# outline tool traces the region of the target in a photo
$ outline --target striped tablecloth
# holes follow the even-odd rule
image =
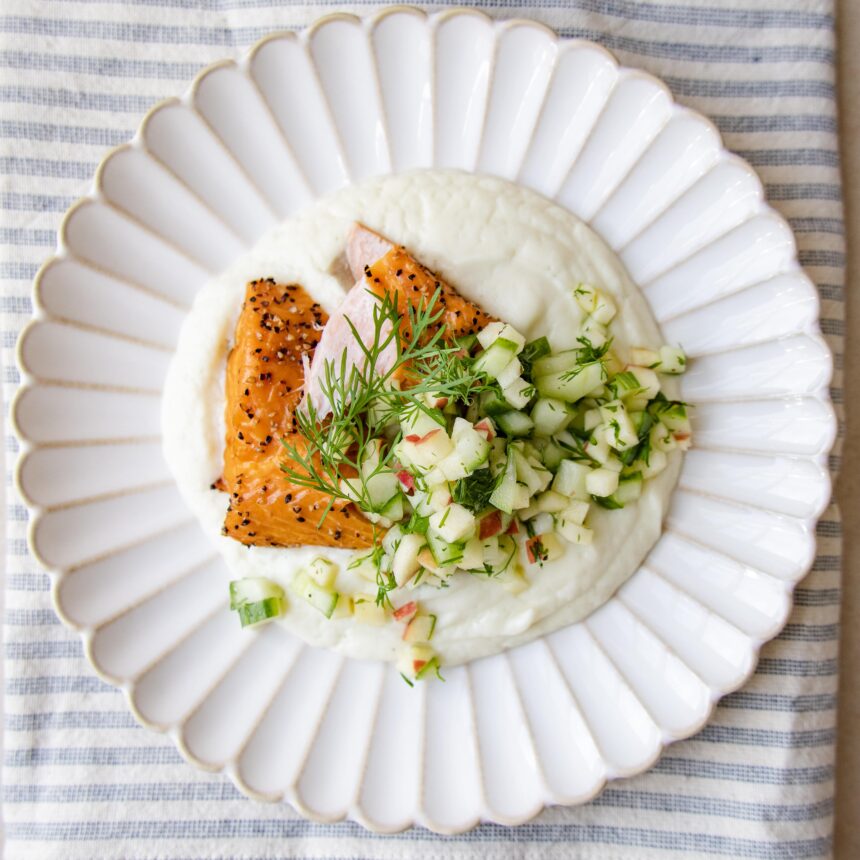
[[[783,635],[764,649],[756,676],[743,690],[725,698],[708,727],[693,739],[673,746],[649,775],[613,784],[595,801],[581,808],[548,810],[532,823],[513,830],[487,824],[461,837],[441,838],[422,829],[387,837],[371,836],[353,823],[322,825],[307,823],[286,807],[244,800],[225,777],[200,772],[183,763],[168,739],[137,727],[118,692],[96,679],[84,660],[79,640],[59,624],[51,609],[48,578],[26,551],[26,509],[9,489],[6,525],[4,804],[8,859],[117,860],[314,857],[336,858],[636,858],[727,855],[755,858],[820,857],[831,853],[837,640],[840,592],[840,526],[833,509],[819,525],[819,554],[812,572],[797,591],[795,611]],[[104,149],[130,138],[143,112],[158,99],[181,92],[201,66],[224,56],[234,56],[272,29],[300,26],[335,8],[369,13],[376,5],[296,5],[276,0],[6,0],[0,6],[0,262],[4,399],[7,404],[19,379],[13,359],[16,337],[31,311],[31,278],[52,247],[61,214],[86,188]],[[593,39],[612,49],[624,64],[640,66],[666,80],[678,99],[714,119],[729,146],[755,166],[765,180],[769,199],[789,220],[797,235],[801,260],[821,292],[824,331],[838,358],[834,397],[839,404],[843,314],[843,234],[834,92],[834,28],[832,0],[638,0],[537,0],[529,7],[512,0],[478,3],[495,16],[533,16],[565,34]],[[17,444],[6,426],[7,478]]]

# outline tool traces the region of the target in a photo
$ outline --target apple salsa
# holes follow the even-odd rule
[[[588,515],[595,505],[612,511],[637,502],[644,483],[666,468],[668,452],[690,446],[691,432],[686,403],[667,399],[661,391],[660,374],[682,374],[687,360],[679,347],[634,348],[624,357],[613,350],[612,320],[617,310],[612,300],[593,285],[579,284],[570,295],[586,314],[575,348],[554,353],[545,337],[530,341],[505,322],[491,322],[476,334],[445,341],[443,327],[432,330],[439,317],[438,294],[406,313],[391,296],[376,297],[371,342],[361,344],[367,360],[361,365],[330,362],[321,385],[331,412],[322,418],[309,401],[297,418],[306,445],[286,444],[289,465],[282,467],[291,483],[325,491],[332,500],[350,500],[379,530],[372,549],[357,552],[349,567],[373,585],[374,593],[348,595],[335,591],[336,566],[320,557],[296,575],[291,589],[330,619],[349,615],[366,624],[401,623],[406,644],[399,667],[407,681],[438,671],[439,663],[431,645],[437,618],[423,612],[411,592],[420,586],[444,587],[452,575],[494,578],[515,594],[529,587],[524,565],[537,567],[593,540]],[[284,593],[280,586],[258,578],[234,582],[230,602],[246,625],[280,614]],[[378,360],[404,325],[409,333],[383,372]]]

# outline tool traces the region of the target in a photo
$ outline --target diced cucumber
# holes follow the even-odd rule
[[[591,495],[599,497],[607,497],[612,495],[618,487],[619,481],[619,474],[611,470],[603,468],[599,468],[589,472],[586,478],[586,489]]]
[[[539,492],[542,488],[542,482],[541,478],[523,455],[518,449],[514,448],[513,454],[517,477],[517,481],[526,485],[530,496]]]
[[[519,483],[516,484],[512,504],[514,510],[518,510],[523,509],[529,506],[531,497],[527,485]]]
[[[230,603],[230,610],[236,610],[241,605],[260,602],[272,598],[281,598],[285,595],[283,588],[274,581],[261,577],[249,577],[238,580],[231,581],[229,585]]]
[[[579,332],[580,337],[584,338],[595,348],[600,348],[605,344],[609,338],[607,327],[592,317],[588,317],[581,326]]]
[[[660,362],[660,356],[657,351],[646,348],[632,348],[630,351],[630,364],[647,368],[651,368]]]
[[[568,349],[552,355],[547,356],[535,361],[532,367],[532,377],[536,378],[540,376],[545,376],[568,370],[576,366],[579,353],[579,349]]]
[[[556,444],[554,440],[548,440],[541,453],[541,455],[544,465],[549,469],[554,471],[557,470],[561,463],[565,458],[565,453],[563,449]]]
[[[592,470],[587,465],[570,460],[563,460],[560,464],[552,485],[554,491],[569,498],[578,499],[587,501],[589,497],[586,482],[587,477]]]
[[[592,530],[571,520],[562,519],[557,526],[558,532],[570,543],[578,545],[588,545],[592,543],[593,539],[593,534]]]
[[[602,423],[601,413],[599,408],[594,408],[592,409],[588,409],[584,414],[583,428],[585,432],[590,432]]]
[[[494,380],[514,358],[519,350],[515,342],[504,338],[498,338],[475,359],[474,366],[475,370],[485,374]]]
[[[534,424],[534,433],[545,436],[551,436],[566,426],[571,417],[566,405],[563,401],[550,398],[539,398],[532,409],[531,418]]]
[[[669,429],[662,423],[655,423],[650,432],[650,444],[652,449],[668,452],[677,447],[677,442]]]
[[[523,369],[522,365],[518,359],[514,358],[509,363],[496,377],[497,383],[503,390],[512,384],[515,380],[519,378]]]
[[[432,638],[435,629],[436,621],[436,616],[431,614],[419,614],[414,615],[405,628],[402,637],[404,641],[411,642],[429,642]]]
[[[606,439],[609,445],[619,451],[623,451],[638,444],[638,435],[621,400],[614,400],[600,407],[599,411],[602,420],[610,431],[606,433]]]
[[[303,571],[298,571],[291,584],[292,591],[303,598],[326,617],[330,619],[338,599],[338,593],[321,587],[316,583]]]
[[[554,527],[554,520],[552,514],[545,512],[541,512],[531,520],[531,526],[535,534],[544,534],[552,531]]]
[[[617,308],[612,298],[603,291],[597,290],[597,300],[594,309],[591,313],[592,318],[597,322],[607,326],[617,314]]]
[[[516,346],[516,352],[519,353],[523,348],[525,344],[525,337],[510,325],[502,322],[494,322],[487,325],[477,336],[477,340],[484,349],[487,349],[500,338],[514,342]]]
[[[331,618],[335,619],[352,617],[354,608],[353,603],[353,599],[351,595],[341,593],[335,606]]]
[[[686,368],[687,360],[683,350],[678,347],[673,347],[665,345],[660,348],[659,355],[659,364],[657,368],[660,373],[669,374],[680,374],[685,372]]]
[[[636,473],[621,478],[617,489],[614,494],[614,498],[623,505],[636,501],[641,495],[643,484],[643,478],[641,473]]]
[[[502,511],[509,514],[513,513],[517,485],[516,466],[514,459],[514,451],[509,448],[505,467],[500,480],[490,497],[490,504]]]
[[[590,504],[588,502],[576,499],[572,499],[558,517],[559,520],[575,523],[579,525],[583,524],[590,508]]]
[[[583,283],[579,283],[573,290],[573,296],[580,308],[587,314],[591,314],[597,306],[598,296],[598,290],[589,284]]]
[[[535,383],[538,393],[543,396],[559,399],[568,402],[576,402],[603,383],[604,375],[604,369],[601,362],[594,362],[570,370],[537,377]]]
[[[539,494],[535,500],[535,504],[539,512],[557,513],[565,510],[570,505],[570,499],[553,490],[548,490]]]
[[[236,608],[242,627],[253,626],[269,621],[283,613],[283,601],[281,597],[271,596],[258,601],[243,603]]]
[[[452,503],[443,510],[435,513],[430,517],[428,535],[433,534],[437,536],[447,543],[455,543],[462,540],[474,532],[477,518],[468,509],[457,503]]]
[[[337,566],[329,560],[322,557],[317,557],[311,561],[305,570],[309,577],[318,585],[322,588],[329,589],[333,585],[338,572]]]
[[[453,436],[456,454],[469,474],[478,468],[488,460],[490,452],[490,444],[485,436],[463,421],[465,427],[461,426],[459,428],[455,425]]]
[[[482,392],[479,398],[480,407],[479,411],[486,415],[495,416],[510,410],[510,407],[499,390],[492,388]]]
[[[384,626],[388,620],[386,611],[384,606],[377,604],[373,596],[365,595],[355,595],[353,598],[353,616],[358,623],[376,627]]]
[[[371,582],[376,582],[378,577],[379,569],[379,564],[373,553],[355,554],[348,566],[348,570],[353,571],[363,578]]]
[[[460,565],[463,569],[468,570],[476,569],[481,567],[483,563],[483,543],[479,538],[475,537],[467,541],[465,545]]]
[[[514,381],[502,388],[502,394],[506,401],[513,407],[520,410],[524,409],[535,394],[535,389],[533,385],[520,377],[517,377]]]
[[[511,437],[524,436],[529,434],[533,430],[534,425],[530,417],[521,412],[513,411],[508,411],[501,414],[497,415],[496,420],[501,430],[507,435]]]
[[[451,543],[445,540],[438,534],[428,530],[426,537],[427,543],[433,559],[436,563],[436,572],[441,567],[458,564],[462,561],[465,545],[459,542],[455,543]]]
[[[377,523],[386,527],[389,527],[403,518],[404,512],[403,495],[398,493],[383,506],[379,512],[363,511],[364,516],[373,523]]]
[[[653,399],[660,392],[660,382],[656,373],[650,368],[633,365],[628,365],[626,371],[634,374],[642,391],[634,397],[638,400],[642,398],[649,400]]]
[[[427,493],[421,493],[418,491],[412,496],[412,503],[417,513],[421,516],[428,517],[437,511],[442,510],[451,502],[451,497],[450,492],[447,487],[438,487]]]
[[[421,566],[417,556],[425,545],[425,537],[420,534],[410,533],[402,536],[393,555],[392,564],[392,573],[398,586],[401,586],[412,578],[417,573]]]
[[[649,457],[649,461],[647,465],[643,462],[641,472],[643,479],[649,479],[654,477],[665,469],[668,463],[667,455],[661,451],[651,451]]]

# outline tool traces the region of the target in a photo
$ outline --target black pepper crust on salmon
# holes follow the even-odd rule
[[[236,327],[234,343],[227,360],[224,468],[218,487],[231,495],[222,533],[248,545],[279,546],[311,545],[362,548],[373,545],[373,527],[352,504],[337,503],[318,528],[320,519],[331,499],[323,493],[291,484],[280,467],[287,460],[281,438],[300,446],[301,438],[296,432],[294,413],[301,399],[304,376],[302,355],[312,356],[328,316],[300,285],[280,285],[269,279],[250,282]]]

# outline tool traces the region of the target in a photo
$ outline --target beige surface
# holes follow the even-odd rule
[[[860,530],[857,526],[860,516],[860,410],[857,403],[860,396],[860,295],[855,273],[860,271],[860,142],[860,2],[856,0],[839,0],[840,91],[841,135],[848,244],[847,335],[844,383],[848,433],[844,443],[842,470],[837,492],[842,509],[844,537],[843,595],[837,781],[835,857],[839,860],[853,860],[860,857],[860,710],[860,685],[856,682],[860,669]]]

